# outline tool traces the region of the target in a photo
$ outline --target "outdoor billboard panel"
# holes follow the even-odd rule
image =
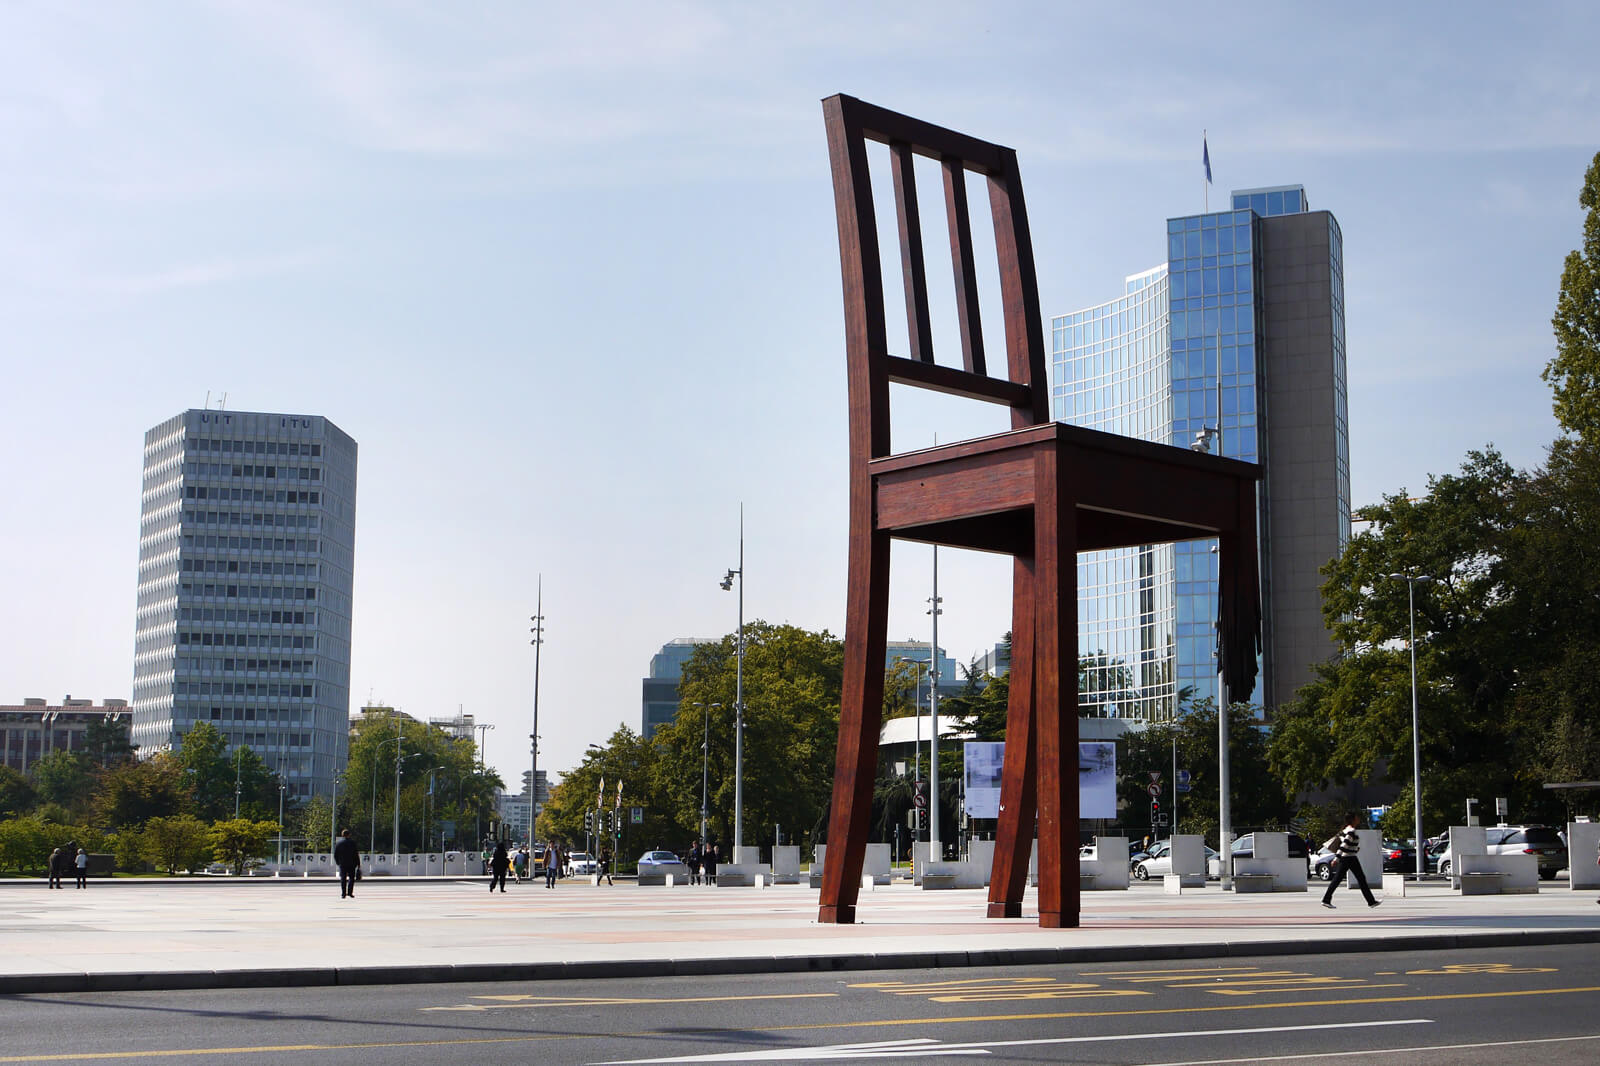
[[[1080,819],[1115,819],[1117,808],[1115,743],[1107,741],[1079,742],[1079,787]],[[1004,742],[970,742],[965,742],[965,810],[969,817],[994,819],[999,815],[1001,777],[1004,755]]]

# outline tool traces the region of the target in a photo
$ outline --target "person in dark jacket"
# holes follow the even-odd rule
[[[350,831],[347,827],[341,831],[333,851],[333,857],[339,872],[341,898],[353,898],[355,882],[358,876],[361,858],[358,846],[352,836]]]
[[[493,892],[498,884],[501,893],[505,893],[505,883],[507,871],[510,865],[510,861],[505,842],[497,842],[490,865],[491,873],[490,891]]]
[[[1356,827],[1360,819],[1359,814],[1353,813],[1348,817],[1344,828],[1323,846],[1336,850],[1337,859],[1322,901],[1324,907],[1333,909],[1332,896],[1339,885],[1344,882],[1346,872],[1353,876],[1369,907],[1376,907],[1380,903],[1373,896],[1366,880],[1359,855],[1360,845]]]

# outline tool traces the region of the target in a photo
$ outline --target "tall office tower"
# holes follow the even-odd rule
[[[351,606],[358,445],[323,416],[189,410],[146,432],[145,444],[131,741],[142,754],[179,748],[182,735],[200,721],[212,722],[232,747],[247,745],[285,779],[294,798],[330,794],[334,774],[347,761]]]
[[[1264,652],[1255,700],[1268,711],[1289,698],[1335,650],[1321,619],[1319,568],[1339,552],[1349,536],[1350,511],[1341,232],[1331,213],[1310,211],[1302,186],[1234,191],[1231,210],[1168,219],[1166,264],[1127,278],[1120,298],[1052,320],[1053,405],[1062,421],[1183,447],[1200,446],[1264,466],[1258,509]],[[1216,698],[1217,567],[1213,540],[1084,553],[1078,567],[1081,671],[1080,713],[1161,721],[1173,714],[1183,696]]]

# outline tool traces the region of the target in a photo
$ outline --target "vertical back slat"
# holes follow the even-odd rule
[[[988,182],[1002,292],[1009,373],[1013,381],[1027,382],[1032,388],[1032,412],[1012,409],[1013,428],[1050,422],[1048,378],[1044,363],[1044,345],[1037,291],[1037,281],[1027,217],[1015,151],[1001,148],[998,172],[990,173]]]
[[[904,141],[895,141],[890,144],[893,179],[896,204],[910,351],[909,357],[925,363],[933,363],[934,359],[919,208],[917,200],[912,146]]]
[[[941,159],[943,173],[947,218],[964,368],[971,373],[987,375],[986,368],[966,184],[964,162],[958,158],[946,156]]]

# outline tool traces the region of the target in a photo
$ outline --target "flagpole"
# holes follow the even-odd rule
[[[1207,131],[1203,128],[1203,155],[1205,171],[1204,194],[1204,213],[1209,213],[1209,187],[1211,180],[1210,176]]]

